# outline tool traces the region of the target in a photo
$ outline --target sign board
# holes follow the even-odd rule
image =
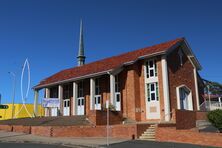
[[[0,109],[8,109],[10,107],[7,105],[0,105]]]
[[[50,108],[54,108],[58,107],[59,109],[60,105],[60,100],[57,98],[43,98],[43,107],[45,108],[49,107]]]

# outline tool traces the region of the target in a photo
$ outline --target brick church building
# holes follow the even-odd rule
[[[34,87],[35,95],[35,105],[38,104],[38,95],[40,90],[44,89],[45,94],[45,98],[57,98],[60,102],[60,106],[55,108],[45,108],[45,116],[66,116],[83,115],[90,116],[93,111],[101,111],[105,110],[105,103],[107,99],[110,104],[110,109],[120,113],[123,119],[129,119],[137,122],[158,121],[172,121],[173,119],[175,109],[193,110],[199,110],[199,104],[203,101],[200,94],[199,82],[200,78],[198,72],[201,68],[200,64],[192,51],[185,38],[180,38],[156,45],[132,51],[90,63],[85,64],[83,37],[83,29],[81,24],[80,33],[80,39],[78,59],[78,65],[79,66],[63,70],[41,81],[39,84]],[[35,107],[35,114],[39,111]]]

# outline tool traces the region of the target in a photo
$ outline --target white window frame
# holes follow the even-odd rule
[[[147,101],[150,102],[155,101],[159,101],[159,89],[158,82],[153,82],[155,83],[148,83],[146,89],[147,87]],[[152,94],[156,95],[155,96],[155,98],[156,99],[152,100]],[[152,92],[151,89],[151,85],[154,85],[154,89]],[[157,89],[158,87],[158,91]]]
[[[149,59],[151,60],[147,60],[145,63],[146,73],[146,77],[147,79],[157,77],[158,73],[157,69],[156,60],[154,59]],[[153,76],[150,76],[151,72],[152,69],[153,73]],[[150,62],[154,63],[153,64],[153,65],[151,68]]]
[[[184,88],[188,90],[189,91],[188,100],[188,110],[191,110],[192,112],[193,108],[193,102],[192,93],[191,89],[190,89],[185,85],[181,85],[177,87],[176,86],[177,100],[177,108],[180,109],[181,109],[181,107],[180,100],[181,102],[180,97],[180,88]]]
[[[148,83],[158,82],[158,72],[157,63],[155,58],[151,59],[149,59],[145,61],[144,66],[144,70],[145,74],[144,75],[146,85]],[[154,71],[154,76],[150,77],[150,70],[152,70]],[[153,61],[153,67],[150,69],[149,62],[152,61]],[[149,74],[149,78],[148,76]]]

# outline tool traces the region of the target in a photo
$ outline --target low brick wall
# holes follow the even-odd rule
[[[207,117],[207,113],[209,112],[200,111],[196,111],[196,120],[208,120]]]
[[[70,126],[58,127],[54,126],[56,127],[52,127],[52,136],[55,137],[102,137],[106,136],[106,126],[99,126],[95,127],[87,126]]]
[[[48,137],[52,136],[52,130],[51,126],[32,126],[31,129],[31,134],[36,135],[43,136],[47,136]]]
[[[106,124],[107,120],[107,111],[93,110],[95,111],[90,111],[89,115],[88,116],[89,120],[95,124],[96,125],[106,125],[107,123]],[[112,125],[117,124],[121,124],[122,122],[122,114],[121,112],[113,111],[109,111],[109,124]]]
[[[7,132],[11,132],[13,130],[11,125],[0,125],[0,130],[7,131]]]
[[[171,142],[188,143],[194,144],[207,146],[211,146],[222,147],[222,133],[201,133],[195,130],[176,130],[176,128],[170,127],[158,127],[156,131],[156,140],[158,141]]]
[[[182,110],[175,110],[176,126],[177,129],[188,129],[195,128],[196,126],[196,121],[199,120],[208,120],[207,117],[207,112],[200,111],[196,111]]]
[[[196,126],[196,113],[195,111],[181,110],[176,110],[176,128],[179,129],[188,129],[195,128]]]
[[[112,126],[110,132],[111,130],[111,135],[112,137],[121,138],[135,139],[136,138],[138,134],[137,133],[137,129],[136,125],[114,125],[116,126]]]
[[[31,132],[31,127],[29,126],[15,125],[13,125],[13,132],[16,132],[30,134]]]

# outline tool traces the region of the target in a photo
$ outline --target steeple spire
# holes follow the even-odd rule
[[[78,66],[81,66],[85,64],[85,59],[86,57],[84,55],[84,49],[83,34],[83,25],[82,20],[81,18],[80,25],[80,31],[79,46],[78,54],[77,58],[78,62]]]

